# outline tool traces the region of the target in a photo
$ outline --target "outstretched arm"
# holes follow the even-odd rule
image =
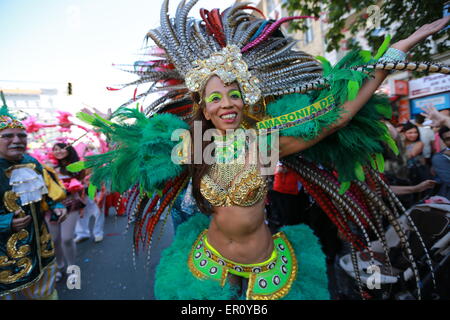
[[[439,126],[445,126],[449,128],[450,128],[450,117],[447,116],[439,112],[436,108],[432,106],[428,107],[426,106],[421,109],[425,112],[421,113],[421,114],[426,117],[427,117],[433,121],[434,125]]]
[[[388,71],[380,70],[376,70],[373,78],[365,82],[359,91],[355,99],[344,103],[341,108],[345,110],[342,114],[340,119],[331,126],[325,129],[314,139],[307,141],[300,138],[286,136],[280,137],[280,158],[306,149],[314,145],[327,136],[347,125],[348,123],[367,102],[371,98],[375,91],[385,79],[388,74]],[[408,51],[418,43],[426,38],[430,35],[435,33],[444,27],[450,21],[450,16],[447,16],[429,24],[424,25],[406,39],[398,41],[390,47],[406,52]]]

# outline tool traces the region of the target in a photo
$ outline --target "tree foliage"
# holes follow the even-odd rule
[[[285,0],[282,6],[288,10],[290,15],[298,14],[319,17],[327,19],[330,27],[326,34],[326,51],[339,50],[345,37],[344,32],[346,30],[351,33],[346,45],[349,49],[360,48],[360,44],[354,40],[357,33],[362,30],[372,50],[378,49],[384,38],[384,34],[388,33],[392,35],[391,43],[406,38],[422,25],[432,22],[442,17],[444,0],[387,0],[383,1],[357,0]],[[449,34],[449,30],[441,31],[428,38],[410,51],[411,56],[409,60],[413,61],[430,60],[431,37],[434,40],[441,38],[445,33]],[[385,29],[386,33],[374,33],[375,26],[368,28],[368,19],[367,8],[372,5],[378,5],[380,9],[380,27]],[[290,31],[307,30],[304,20],[292,22],[289,27]],[[448,49],[444,41],[437,45],[438,54]]]

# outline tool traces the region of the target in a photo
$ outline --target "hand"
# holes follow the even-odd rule
[[[428,118],[434,122],[432,123],[436,126],[442,126],[445,122],[447,117],[443,114],[438,111],[435,107],[431,106],[429,107],[425,107],[421,108],[424,112],[420,114]]]
[[[92,112],[89,108],[84,108],[80,110],[87,114],[92,115],[95,113],[101,117],[107,120],[110,120],[112,116],[112,112],[111,108],[109,108],[106,114],[102,112],[95,108],[94,107]]]
[[[408,52],[414,46],[425,39],[429,36],[437,32],[447,25],[450,20],[450,16],[446,16],[433,22],[429,24],[424,25],[417,30],[407,38],[396,43],[391,46],[404,52]]]
[[[424,191],[428,189],[434,188],[434,187],[436,184],[436,182],[432,180],[425,180],[418,184],[414,187],[416,191],[414,192],[420,192]]]
[[[16,232],[18,232],[28,226],[32,219],[30,215],[28,215],[22,218],[13,218],[11,226],[13,231]],[[14,213],[14,216],[18,216],[20,212],[19,210]]]
[[[58,215],[58,220],[56,222],[59,224],[63,222],[67,217],[67,209],[65,208],[55,208],[54,211],[56,215],[57,217]]]

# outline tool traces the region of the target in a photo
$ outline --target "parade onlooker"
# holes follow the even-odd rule
[[[76,228],[76,236],[75,241],[78,243],[90,239],[91,233],[89,226],[90,220],[92,216],[94,219],[94,226],[92,232],[94,236],[94,242],[98,243],[99,242],[103,241],[105,216],[104,211],[99,208],[105,208],[106,188],[102,186],[102,189],[95,195],[95,199],[92,199],[86,196],[82,198],[86,200],[86,206],[80,214],[80,218],[77,223]],[[88,156],[95,154],[95,147],[90,143],[86,148],[83,157]],[[89,184],[88,178],[90,177],[86,176],[83,184],[86,186]]]
[[[434,107],[424,107],[422,115],[432,120],[432,127],[435,133],[435,139],[433,149],[434,153],[437,153],[446,148],[445,143],[441,139],[439,135],[439,129],[444,126],[450,128],[450,109],[446,109],[439,111]]]
[[[433,153],[437,153],[441,151],[441,150],[445,148],[445,145],[441,139],[439,135],[439,132],[440,126],[434,125],[433,124],[432,129],[434,133],[433,152]]]
[[[425,116],[421,114],[417,114],[415,118],[417,128],[418,128],[420,135],[420,139],[423,143],[424,145],[422,154],[425,160],[426,165],[430,167],[431,165],[432,148],[434,141],[434,134],[433,130],[429,127],[424,125],[425,120]]]
[[[444,126],[439,130],[439,134],[441,139],[447,147],[442,151],[434,155],[432,159],[433,170],[441,184],[441,186],[437,194],[438,195],[445,197],[450,200],[450,131],[449,127]]]
[[[416,185],[410,186],[402,186],[390,185],[390,187],[394,193],[398,196],[399,195],[403,195],[415,193],[419,193],[429,189],[433,189],[436,184],[436,181],[432,180],[426,180]]]
[[[57,143],[52,147],[53,155],[57,161],[56,170],[60,179],[64,182],[68,195],[66,199],[62,202],[68,210],[67,219],[61,223],[56,223],[48,217],[47,219],[50,231],[55,244],[58,271],[56,277],[59,282],[62,278],[65,265],[69,266],[75,264],[76,252],[76,245],[74,239],[76,222],[79,218],[80,210],[86,206],[80,195],[84,188],[81,182],[83,180],[84,172],[76,173],[72,173],[66,170],[67,165],[80,160],[78,155],[73,147],[65,143]]]
[[[40,163],[35,159],[25,153],[27,145],[27,135],[24,125],[8,113],[6,105],[1,92],[4,105],[0,110],[0,199],[0,262],[0,300],[25,299],[57,299],[58,295],[55,286],[56,265],[54,261],[55,257],[53,244],[43,217],[43,212],[48,209],[53,210],[60,222],[66,217],[66,210],[62,208],[57,208],[53,199],[49,195],[49,187],[44,178],[45,173]],[[60,189],[63,195],[65,190]]]
[[[420,133],[418,127],[411,123],[406,123],[403,128],[402,132],[404,136],[404,144],[406,149],[407,163],[407,167],[409,171],[409,177],[410,183],[414,185],[426,180],[429,176],[422,153],[423,151],[424,145],[422,141],[420,141]]]
[[[278,161],[274,176],[273,187],[268,191],[268,196],[270,200],[270,206],[267,212],[267,219],[272,232],[278,231],[279,228],[286,225],[294,225],[300,223],[301,219],[300,215],[294,208],[302,207],[305,212],[309,204],[308,196],[303,192],[299,192],[302,188],[298,174],[293,170],[285,166]]]
[[[385,161],[385,174],[390,182],[396,184],[409,184],[408,178],[407,159],[405,147],[400,133],[396,129],[387,119],[383,121],[387,127],[392,138],[395,142],[398,150],[398,154],[395,153],[388,145],[384,145],[384,150],[383,154]]]
[[[99,208],[103,208],[105,204],[105,192],[107,192],[104,189],[97,193],[95,200],[85,196],[86,205],[81,214],[76,226],[76,235],[75,242],[78,243],[90,239],[91,235],[90,228],[89,229],[90,218],[93,217],[94,219],[94,226],[92,232],[94,236],[94,242],[98,243],[99,242],[103,241],[104,231],[105,213]]]

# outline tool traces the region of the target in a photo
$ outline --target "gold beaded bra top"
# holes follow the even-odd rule
[[[246,163],[245,158],[245,152],[235,152],[241,150],[246,150],[246,145],[244,140],[237,139],[233,141],[233,137],[221,141],[216,138],[215,143],[216,143],[215,156],[216,162],[210,166],[208,172],[200,179],[200,192],[205,199],[214,207],[229,207],[234,206],[249,207],[262,200],[267,195],[267,186],[266,181],[261,175],[258,165]],[[234,152],[228,152],[234,149]]]
[[[265,179],[261,176],[260,171],[257,165],[247,164],[220,164],[217,163],[212,165],[206,174],[201,178],[200,187],[200,191],[203,196],[211,205],[216,207],[239,206],[246,207],[251,206],[263,199],[267,193],[267,185]]]

